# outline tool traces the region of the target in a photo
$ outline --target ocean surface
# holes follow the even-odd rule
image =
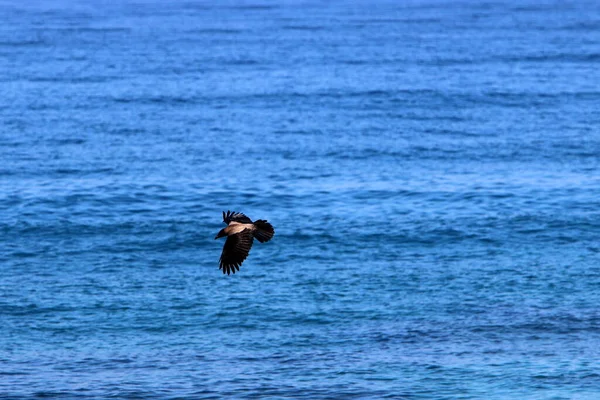
[[[36,398],[211,399],[229,398],[396,399],[600,399],[600,3],[551,1],[242,1],[38,1],[0,0],[0,399]],[[224,209],[271,221],[277,231],[272,242],[255,245],[238,273],[227,277],[217,267],[224,240],[215,241]]]

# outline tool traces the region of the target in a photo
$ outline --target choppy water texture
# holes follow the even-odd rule
[[[600,397],[600,90],[600,8],[597,3],[529,2],[363,1],[359,2],[129,1],[0,1],[0,295],[0,397],[123,398],[505,398],[594,399]],[[217,269],[222,242],[213,240],[227,208],[270,220],[277,230],[273,242],[255,245],[238,275],[226,277]]]

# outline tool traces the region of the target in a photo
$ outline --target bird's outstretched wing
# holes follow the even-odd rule
[[[223,249],[220,259],[220,269],[222,269],[224,274],[234,273],[239,270],[239,268],[247,257],[253,243],[253,236],[250,230],[247,229],[235,235],[228,236],[223,248]]]
[[[227,213],[226,214],[223,210],[223,221],[227,224],[228,224],[233,221],[241,223],[252,223],[252,220],[242,213],[237,212],[233,211],[227,211]]]

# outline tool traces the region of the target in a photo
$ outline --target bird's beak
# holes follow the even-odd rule
[[[215,239],[215,240],[219,238],[219,235],[217,234],[214,239]]]

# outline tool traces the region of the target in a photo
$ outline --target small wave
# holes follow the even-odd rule
[[[207,35],[238,35],[248,31],[243,29],[233,28],[199,28],[197,29],[192,29],[184,31],[187,33]]]
[[[600,53],[558,53],[556,54],[536,54],[517,56],[515,55],[500,57],[496,60],[501,61],[515,63],[515,62],[534,63],[545,63],[568,62],[585,63],[592,62],[594,63],[600,61]]]
[[[322,31],[327,29],[326,27],[318,25],[284,25],[280,28],[285,30],[300,31],[310,31],[308,32]]]
[[[120,76],[110,75],[100,75],[96,76],[83,76],[79,77],[75,76],[45,76],[31,77],[27,78],[27,81],[32,82],[63,83],[72,83],[76,84],[95,83],[102,83],[121,80],[124,79]]]
[[[34,39],[36,40],[4,41],[0,41],[0,47],[31,47],[44,46],[49,44],[50,43],[42,39]]]
[[[252,11],[265,11],[274,10],[279,8],[280,7],[276,5],[266,4],[240,4],[238,5],[224,6],[224,8],[227,8],[245,11],[243,10]]]

